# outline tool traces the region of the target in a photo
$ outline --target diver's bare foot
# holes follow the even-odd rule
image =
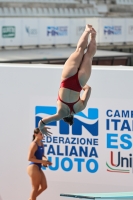
[[[95,39],[96,37],[96,32],[94,28],[92,28],[90,35],[90,39]]]
[[[88,23],[85,28],[85,31],[91,33],[92,29],[92,25],[88,25]]]

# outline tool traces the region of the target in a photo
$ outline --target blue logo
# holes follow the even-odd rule
[[[104,26],[104,35],[121,35],[122,31],[122,27],[120,26]]]
[[[48,26],[47,29],[47,36],[67,36],[67,30],[68,32],[67,27],[68,26]]]
[[[88,111],[88,116],[87,116],[82,112],[80,112],[74,115],[74,123],[72,126],[72,135],[82,135],[83,131],[82,130],[83,126],[92,136],[98,136],[98,118],[99,113],[97,108],[89,108]],[[41,115],[45,114],[48,115],[52,115],[56,113],[57,109],[56,107],[48,106],[36,106],[35,109],[35,126],[38,127],[38,124],[41,119],[42,119]],[[70,126],[62,120],[60,120],[59,123],[59,134],[64,135],[69,135],[69,132]],[[48,126],[57,126],[57,122],[55,121],[50,123],[49,122]]]

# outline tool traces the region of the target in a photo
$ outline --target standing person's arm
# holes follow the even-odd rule
[[[45,160],[49,162],[49,165],[51,165],[53,164],[49,161],[48,160],[46,156],[44,154],[42,159],[45,161]],[[43,164],[44,167],[48,167],[48,165],[47,164]],[[43,148],[44,148],[43,142],[42,144]]]

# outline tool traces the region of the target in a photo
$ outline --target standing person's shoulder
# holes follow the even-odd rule
[[[36,142],[32,141],[30,145],[30,149],[37,148],[37,146]]]

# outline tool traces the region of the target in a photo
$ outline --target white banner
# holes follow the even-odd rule
[[[106,100],[101,98],[96,99],[92,97],[89,102],[87,108],[82,112],[75,115],[74,123],[72,127],[71,127],[61,120],[58,122],[53,122],[50,126],[53,133],[52,137],[45,138],[44,140],[45,152],[49,159],[54,164],[47,171],[50,180],[56,182],[58,175],[58,182],[76,182],[80,184],[83,183],[89,184],[90,177],[93,176],[91,183],[94,187],[95,184],[101,184],[101,191],[104,184],[105,185],[114,185],[118,188],[122,185],[119,179],[115,178],[120,176],[122,181],[126,180],[126,186],[131,187],[133,173],[132,160],[132,131],[133,113],[132,100],[108,98]],[[31,132],[33,126],[37,126],[39,120],[43,117],[56,113],[55,98],[39,96],[30,102],[31,108],[30,112],[32,117],[30,121],[32,121]],[[101,176],[106,177],[101,180]],[[33,113],[35,113],[35,118],[33,117]],[[116,179],[114,184],[112,181]],[[110,179],[110,183],[106,182]],[[133,77],[133,70],[132,75]]]
[[[84,18],[70,18],[70,44],[75,44],[77,45],[79,39],[85,29],[85,27],[86,23]]]
[[[4,23],[4,19],[2,18],[0,18],[0,47],[4,46],[4,41],[2,35],[2,28]]]
[[[55,37],[55,43],[56,45],[61,44],[70,44],[70,37],[71,37],[70,33],[70,29],[71,23],[70,25],[69,17],[68,19],[66,18],[55,18],[55,22],[54,26],[50,28],[49,26],[49,31],[52,32],[52,30],[55,34],[52,36]]]
[[[122,192],[132,191],[133,181],[133,155],[132,151],[133,147],[133,106],[132,102],[133,96],[132,92],[133,88],[132,82],[133,78],[133,69],[126,67],[116,67],[113,70],[112,66],[104,67],[93,67],[91,77],[88,83],[92,88],[92,93],[86,108],[81,112],[74,115],[74,122],[73,126],[69,126],[62,120],[46,125],[51,128],[52,136],[43,138],[45,155],[52,161],[53,165],[47,169],[43,169],[46,175],[48,184],[48,189],[38,197],[40,200],[47,199],[63,200],[65,198],[59,197],[60,193]],[[29,176],[27,174],[26,169],[29,163],[27,159],[28,150],[32,140],[33,129],[37,126],[39,120],[43,117],[56,113],[57,105],[57,98],[60,81],[62,66],[58,65],[54,66],[50,65],[34,65],[33,67],[30,65],[21,66],[18,64],[14,65],[6,64],[0,64],[0,92],[1,96],[0,105],[1,136],[0,143],[0,156],[1,160],[0,169],[0,194],[3,200],[18,200],[28,199],[31,191],[31,185]]]
[[[39,24],[38,22],[39,18],[23,18],[22,33],[22,44],[25,45],[38,45],[39,43]]]
[[[125,26],[126,24],[125,28],[126,36],[126,42],[133,42],[133,18],[126,18],[125,21],[126,21]]]
[[[126,34],[125,36],[126,32],[126,22],[124,18],[113,18],[113,24],[112,28],[113,32],[113,43],[121,42],[122,43],[126,42]]]
[[[56,34],[54,30],[54,29],[51,28],[55,26],[55,19],[53,18],[40,18],[39,21],[40,33],[39,40],[39,44],[42,45],[54,45],[55,43],[55,34]]]
[[[22,19],[20,18],[6,18],[2,20],[1,27],[1,32],[2,42],[4,45],[5,46],[18,46],[22,45],[22,39],[21,41],[22,34],[21,30],[22,24]]]
[[[100,18],[99,21],[100,21],[99,26],[99,33],[98,33],[100,36],[100,43],[112,43],[113,41],[113,37],[114,33],[113,28],[113,19],[111,18]]]
[[[1,31],[0,40],[0,46],[14,46],[37,45],[47,45],[70,44],[77,44],[80,37],[84,30],[86,24],[92,24],[97,31],[97,35],[96,40],[98,44],[116,43],[121,42],[119,43],[128,42],[133,42],[133,27],[132,23],[133,19],[131,18],[0,18],[0,27]]]

